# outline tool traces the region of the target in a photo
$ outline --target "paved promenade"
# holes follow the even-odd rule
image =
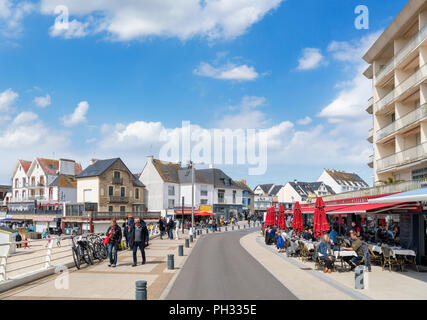
[[[366,274],[365,283],[365,289],[361,290],[354,289],[354,272],[335,272],[331,274],[324,274],[322,271],[314,270],[314,262],[303,262],[298,258],[288,258],[282,253],[278,253],[275,246],[265,246],[264,239],[259,231],[246,236],[241,239],[241,244],[247,251],[300,299],[310,299],[330,300],[334,299],[343,300],[368,300],[373,299],[377,300],[404,299],[412,300],[423,299],[427,299],[427,274],[422,272],[418,272],[411,270],[404,272],[391,272],[387,270],[383,271],[380,266],[372,266],[372,272]]]
[[[67,279],[65,274],[57,274],[8,291],[0,295],[0,299],[12,299],[16,300],[23,299],[86,299],[113,299],[117,300],[124,299],[135,300],[135,282],[139,280],[147,280],[148,299],[159,299],[162,292],[166,287],[173,276],[181,267],[195,245],[197,240],[190,244],[190,248],[184,248],[184,257],[178,257],[178,245],[185,245],[182,235],[180,240],[161,240],[157,238],[150,241],[150,245],[146,250],[147,261],[146,265],[141,265],[141,259],[140,252],[138,252],[138,267],[132,267],[132,252],[128,250],[119,252],[117,268],[108,267],[108,259],[100,263],[98,262],[91,266],[84,267],[80,270],[73,268],[68,271],[68,288],[66,288]],[[167,254],[175,254],[175,270],[167,270]]]

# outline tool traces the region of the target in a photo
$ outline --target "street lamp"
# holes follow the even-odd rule
[[[196,163],[190,160],[189,163],[190,168],[191,166],[192,182],[192,222],[191,233],[189,234],[193,235],[194,233],[194,227],[195,223],[194,214],[194,192],[195,174],[194,165],[202,165],[206,164],[202,162]]]

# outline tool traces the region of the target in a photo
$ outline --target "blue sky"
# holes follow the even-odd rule
[[[171,137],[178,132],[184,119],[201,130],[216,128],[251,128],[267,130],[270,138],[267,171],[263,175],[249,176],[247,165],[219,166],[236,179],[246,179],[253,186],[259,183],[281,183],[295,179],[308,181],[317,179],[324,167],[357,172],[371,185],[373,172],[366,164],[372,148],[366,140],[372,122],[365,110],[370,96],[369,84],[360,74],[366,67],[361,58],[364,52],[405,5],[408,1],[388,0],[386,6],[381,1],[323,0],[229,0],[207,1],[185,0],[179,1],[163,0],[122,1],[120,6],[111,0],[101,0],[90,6],[83,0],[62,0],[22,1],[0,0],[0,183],[9,183],[9,177],[16,160],[22,158],[30,160],[37,156],[74,158],[86,166],[91,157],[104,158],[121,156],[133,171],[141,171],[147,155],[158,156],[161,144],[158,140],[159,133],[167,129]],[[367,5],[370,16],[368,30],[356,30],[354,8],[360,4]],[[69,13],[69,28],[63,31],[56,22],[56,5],[66,5]]]

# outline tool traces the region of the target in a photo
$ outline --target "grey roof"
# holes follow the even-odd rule
[[[258,187],[258,186],[264,191],[262,192],[268,193],[271,188],[272,188],[274,184],[263,184],[261,185],[256,186]]]
[[[182,170],[178,170],[178,174],[179,182],[182,183],[191,183],[192,181],[191,169],[180,169]],[[200,170],[195,169],[195,183],[204,184],[211,184],[211,182],[207,177],[207,176],[200,172]]]
[[[220,169],[211,168],[209,169],[204,169],[196,170],[200,173],[205,177],[208,182],[209,180],[209,184],[213,184],[215,188],[227,188],[242,189],[242,187],[234,181]]]
[[[248,192],[248,193],[252,195],[254,194],[253,190],[249,187],[245,181],[246,180],[242,180],[240,181],[235,181],[235,183],[239,185],[243,190]]]
[[[113,165],[116,161],[120,160],[120,158],[112,158],[114,159],[99,160],[97,161],[93,164],[89,166],[80,173],[77,177],[77,178],[81,178],[99,176],[103,174],[107,169]]]
[[[175,183],[179,184],[179,178],[178,171],[182,169],[179,163],[176,163],[159,160],[157,159],[153,159],[152,162],[154,166],[158,172],[164,182]]]
[[[314,194],[316,190],[318,190],[323,182],[302,182],[298,181],[296,182],[289,182],[292,187],[303,197],[306,197],[310,193]],[[329,194],[335,194],[335,193],[329,185],[324,184]]]
[[[356,185],[360,187],[368,188],[369,186],[360,176],[355,173],[348,173],[343,171],[331,170],[326,170],[326,171],[337,183],[341,184]]]
[[[269,192],[270,197],[271,196],[273,196],[277,195],[277,194],[283,186],[284,185],[274,185],[273,189]]]

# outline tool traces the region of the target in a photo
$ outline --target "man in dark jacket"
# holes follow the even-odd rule
[[[111,220],[111,225],[108,229],[106,233],[106,237],[110,236],[109,242],[108,245],[108,253],[110,262],[109,267],[116,267],[117,259],[117,255],[118,243],[120,243],[122,236],[121,228],[120,227],[117,223],[115,219]]]
[[[164,218],[160,218],[159,221],[160,238],[161,239],[163,239],[163,235],[165,231],[165,223]]]
[[[133,263],[132,267],[135,267],[137,264],[137,251],[139,247],[142,257],[142,264],[146,264],[145,248],[148,244],[149,238],[149,233],[146,224],[143,220],[137,219],[135,221],[135,225],[130,227],[129,236],[130,244],[133,251]]]
[[[167,233],[170,240],[173,240],[173,232],[175,225],[172,216],[167,224]]]

